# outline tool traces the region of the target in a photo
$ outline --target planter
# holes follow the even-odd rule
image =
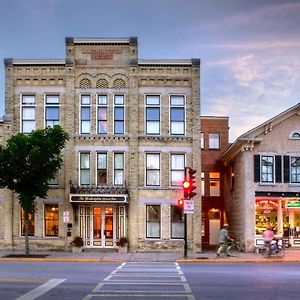
[[[75,253],[81,253],[83,251],[83,247],[72,247],[72,252]]]
[[[127,253],[128,251],[128,244],[124,245],[126,246],[118,246],[118,253],[123,254]]]

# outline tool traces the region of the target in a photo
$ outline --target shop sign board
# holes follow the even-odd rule
[[[292,202],[287,202],[286,204],[286,208],[300,208],[300,201],[290,201]]]
[[[194,200],[185,200],[184,203],[184,213],[186,214],[190,213],[194,213]]]

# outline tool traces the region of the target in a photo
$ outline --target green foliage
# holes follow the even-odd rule
[[[54,128],[39,129],[29,134],[18,133],[10,138],[5,146],[0,145],[0,188],[7,188],[17,193],[22,207],[28,212],[34,211],[35,205],[34,199],[37,197],[45,198],[49,188],[48,184],[49,180],[55,177],[58,169],[62,166],[62,155],[61,151],[64,147],[66,142],[69,138],[67,133],[59,126],[54,126]]]

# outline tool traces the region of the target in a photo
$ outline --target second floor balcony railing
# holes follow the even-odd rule
[[[109,194],[113,195],[120,194],[128,194],[128,189],[126,185],[124,186],[103,185],[79,185],[70,183],[70,193],[73,194]]]

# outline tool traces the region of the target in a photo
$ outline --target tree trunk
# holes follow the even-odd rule
[[[24,226],[25,242],[25,256],[29,256],[29,245],[28,228],[28,222],[29,224],[28,215],[28,211],[26,210],[24,210]]]

